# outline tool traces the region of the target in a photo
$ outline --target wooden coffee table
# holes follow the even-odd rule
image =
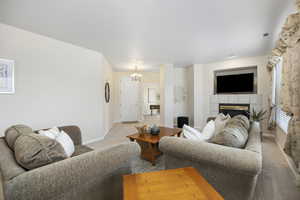
[[[191,167],[183,168],[153,172],[139,174],[125,175],[123,177],[123,200],[179,200],[224,200],[222,196],[201,176],[197,170]]]
[[[180,134],[182,130],[178,128],[172,128],[160,127],[160,131],[159,135],[152,135],[147,133],[141,134],[136,133],[136,134],[131,135],[127,136],[131,141],[135,141],[140,145],[141,149],[141,157],[144,159],[150,161],[154,166],[156,160],[162,153],[159,149],[159,142],[162,137],[167,136],[180,136]]]

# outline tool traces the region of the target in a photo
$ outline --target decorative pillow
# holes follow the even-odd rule
[[[202,132],[201,133],[198,129],[190,127],[191,126],[184,125],[183,130],[182,136],[185,138],[190,139],[201,141],[208,141],[213,135],[215,127],[214,122],[212,119],[211,121],[207,123]]]
[[[60,133],[59,129],[57,127],[53,127],[53,128],[46,130],[40,130],[37,132],[41,135],[46,136],[50,138],[55,140],[59,135]]]
[[[24,134],[18,137],[15,143],[15,156],[18,163],[23,167],[29,170],[33,169],[52,163],[63,160],[67,157],[63,148],[60,143],[48,137],[33,133],[29,134]]]
[[[232,118],[237,119],[238,119],[242,126],[244,126],[248,131],[250,128],[250,122],[248,118],[244,115],[238,115]]]
[[[33,133],[33,130],[29,127],[25,125],[16,125],[9,127],[5,132],[5,139],[8,145],[11,149],[12,150],[14,150],[14,146],[15,142],[20,135],[25,134]]]
[[[219,113],[221,114],[218,114],[215,120],[215,129],[214,136],[218,135],[224,128],[226,123],[231,119],[230,115],[226,115],[226,117],[223,113]]]
[[[203,129],[202,131],[202,135],[206,138],[205,140],[207,141],[213,137],[214,136],[215,128],[215,124],[214,120],[210,120]]]
[[[41,135],[46,136],[50,138],[55,140],[60,143],[65,151],[66,155],[69,157],[71,157],[75,150],[75,147],[73,141],[68,134],[63,131],[61,131],[56,127],[53,128],[48,130],[40,130],[39,133]]]
[[[239,148],[243,148],[245,145],[247,141],[248,137],[248,132],[239,118],[232,118],[226,123],[225,127],[219,134],[215,135],[211,142],[222,145]]]
[[[205,139],[203,138],[201,136],[201,132],[196,129],[186,125],[183,126],[182,135],[183,137],[189,139],[199,140],[200,139],[201,141],[201,137],[203,140]]]
[[[63,131],[61,131],[59,136],[56,139],[56,141],[60,143],[63,147],[68,157],[71,157],[75,151],[75,146],[73,142],[73,141],[68,134]]]

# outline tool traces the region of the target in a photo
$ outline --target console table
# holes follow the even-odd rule
[[[153,110],[158,110],[159,113],[160,111],[160,105],[150,105],[151,115],[153,115]]]

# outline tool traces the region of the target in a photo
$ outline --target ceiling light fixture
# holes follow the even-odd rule
[[[136,81],[140,82],[142,78],[142,74],[138,73],[138,65],[139,64],[135,63],[135,70],[133,74],[132,72],[131,76],[130,74],[131,78],[132,81]]]

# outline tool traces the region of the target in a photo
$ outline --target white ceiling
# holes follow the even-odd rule
[[[27,30],[45,35],[101,52],[113,65],[116,70],[126,70],[133,67],[131,63],[133,59],[143,60],[145,64],[145,70],[154,69],[163,63],[172,63],[176,66],[184,66],[196,63],[206,63],[225,59],[232,54],[239,56],[254,56],[266,54],[271,48],[279,27],[284,21],[287,14],[293,10],[294,0],[162,0],[39,0],[0,0],[0,21]],[[268,39],[261,36],[264,32],[272,33]]]

